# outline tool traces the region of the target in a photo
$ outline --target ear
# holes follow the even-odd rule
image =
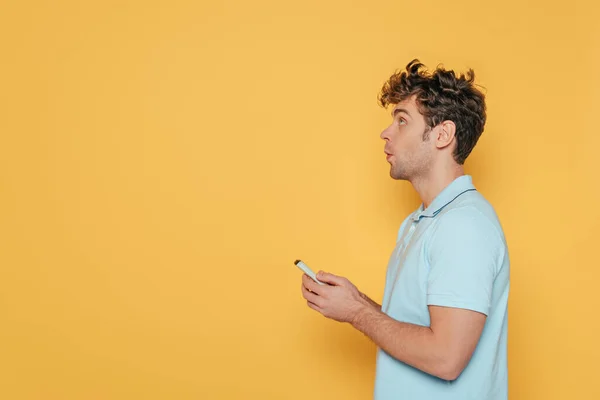
[[[455,138],[456,127],[453,121],[447,120],[439,124],[436,137],[436,148],[440,149],[444,148],[452,144]]]

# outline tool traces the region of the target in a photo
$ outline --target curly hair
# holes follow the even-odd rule
[[[416,58],[406,66],[406,71],[397,72],[391,76],[384,85],[378,97],[379,103],[385,108],[391,104],[396,104],[415,95],[417,108],[424,117],[427,125],[430,129],[447,120],[453,121],[456,127],[455,136],[457,143],[453,154],[455,161],[459,164],[463,164],[475,146],[483,131],[486,120],[485,95],[474,86],[474,73],[472,69],[457,77],[453,70],[449,70],[439,67],[431,73],[423,69],[424,65]]]

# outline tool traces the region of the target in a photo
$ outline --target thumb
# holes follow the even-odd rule
[[[319,281],[337,286],[342,286],[344,282],[344,278],[341,277],[333,274],[322,271],[319,271],[316,276]]]

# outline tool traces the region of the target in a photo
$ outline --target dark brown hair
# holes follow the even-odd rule
[[[416,104],[428,127],[432,128],[444,121],[449,120],[453,121],[456,126],[455,138],[457,143],[453,154],[455,161],[459,164],[463,164],[476,144],[483,131],[486,119],[485,95],[474,86],[474,73],[472,69],[457,77],[453,70],[446,70],[441,66],[431,73],[423,69],[426,67],[416,59],[406,65],[406,71],[397,72],[390,77],[383,87],[378,97],[379,102],[384,108],[391,104],[396,104],[416,94]]]

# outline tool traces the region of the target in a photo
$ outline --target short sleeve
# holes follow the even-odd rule
[[[490,310],[493,284],[502,262],[504,243],[492,222],[487,219],[483,214],[473,207],[461,207],[440,215],[431,237],[429,247],[429,257],[430,267],[427,284],[427,304],[432,305],[468,309],[488,315]]]

